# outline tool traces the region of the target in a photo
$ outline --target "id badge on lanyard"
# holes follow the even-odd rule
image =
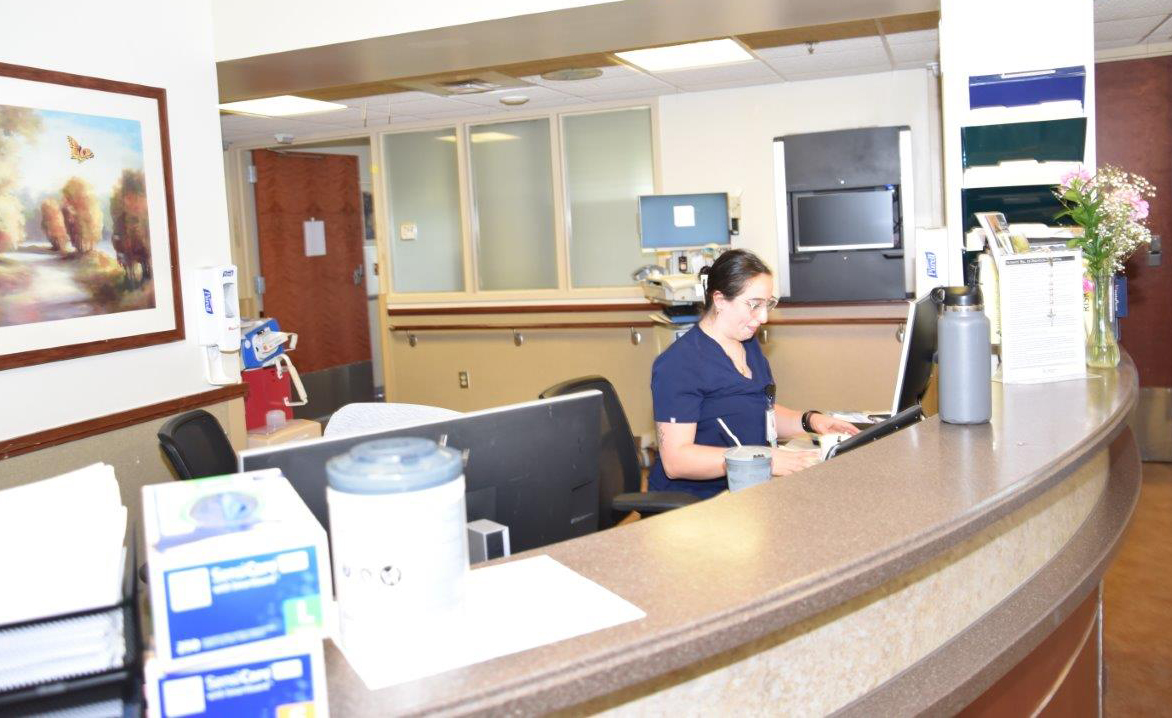
[[[776,388],[774,384],[768,384],[765,389],[767,404],[765,415],[766,425],[766,434],[767,440],[770,446],[776,448],[778,435],[777,434],[775,410],[775,396]]]

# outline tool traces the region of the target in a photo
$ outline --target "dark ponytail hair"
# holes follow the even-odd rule
[[[703,268],[699,273],[702,278],[706,276],[704,311],[705,315],[712,310],[714,302],[713,297],[715,292],[719,292],[727,298],[732,299],[740,295],[744,290],[747,283],[757,276],[764,274],[772,276],[772,272],[766,264],[752,252],[742,249],[734,249],[721,254],[711,266]]]

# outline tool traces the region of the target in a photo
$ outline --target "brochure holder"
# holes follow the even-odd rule
[[[1086,73],[1084,66],[1074,66],[1043,70],[969,77],[969,99],[970,109],[989,107],[1014,107],[1052,102],[1076,100],[1084,105]]]

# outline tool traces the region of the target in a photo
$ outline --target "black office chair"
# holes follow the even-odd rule
[[[172,418],[163,424],[157,435],[162,449],[178,477],[182,480],[235,473],[237,469],[236,455],[225,433],[216,418],[206,410],[194,410]]]
[[[602,376],[587,376],[566,381],[548,388],[538,396],[543,399],[594,389],[602,393],[599,462],[600,492],[599,529],[614,527],[629,512],[636,511],[643,515],[657,514],[697,502],[699,498],[687,492],[641,492],[641,473],[638,458],[638,450],[618,395],[612,384]]]

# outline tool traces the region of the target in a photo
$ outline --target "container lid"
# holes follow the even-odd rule
[[[953,307],[980,307],[984,304],[981,292],[977,286],[951,286],[938,288],[936,291],[940,293],[937,298],[946,308]]]
[[[334,457],[327,462],[326,469],[330,488],[349,493],[370,494],[403,493],[439,486],[455,479],[463,473],[463,463],[460,453],[451,448],[438,446],[433,440],[419,438],[393,438],[365,442],[354,446],[346,453]]]
[[[771,459],[771,452],[769,447],[746,445],[727,449],[724,453],[724,458],[728,461],[742,461],[746,462],[755,461],[764,458]]]

